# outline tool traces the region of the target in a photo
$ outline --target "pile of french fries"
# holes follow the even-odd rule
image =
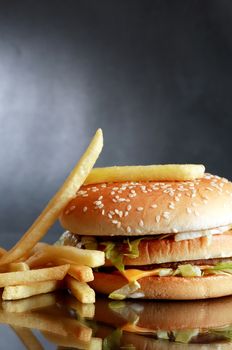
[[[0,303],[0,323],[9,325],[19,338],[24,345],[29,350],[40,350],[44,349],[40,339],[37,337],[33,331],[36,330],[40,332],[44,338],[58,347],[67,348],[94,350],[102,349],[102,339],[94,336],[92,328],[87,323],[94,318],[95,310],[95,304],[83,304],[78,301],[72,296],[68,294],[49,293],[35,296],[26,299],[13,301],[4,301]]]
[[[39,242],[58,218],[62,211],[71,199],[75,197],[76,193],[84,182],[92,169],[103,147],[103,137],[101,129],[98,129],[85,152],[64,183],[39,216],[29,229],[10,251],[6,251],[0,247],[0,288],[4,288],[2,294],[2,300],[13,300],[31,297],[31,296],[51,292],[60,288],[68,288],[75,297],[82,303],[93,303],[95,300],[95,293],[86,283],[93,280],[93,273],[91,268],[103,265],[105,259],[104,252],[78,249],[73,247],[54,246]]]

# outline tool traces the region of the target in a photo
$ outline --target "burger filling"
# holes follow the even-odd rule
[[[227,226],[196,232],[187,232],[175,234],[166,234],[151,236],[144,236],[140,238],[131,236],[130,238],[115,237],[84,236],[73,234],[68,231],[63,234],[57,244],[73,246],[84,249],[96,249],[104,251],[106,256],[106,264],[98,269],[98,272],[103,272],[113,274],[121,274],[127,279],[128,284],[110,294],[110,298],[122,300],[127,297],[136,298],[143,297],[143,293],[137,292],[140,288],[139,279],[146,277],[155,276],[163,277],[167,276],[190,277],[198,277],[216,274],[232,274],[232,257],[218,257],[211,259],[188,260],[179,262],[164,262],[152,264],[148,263],[142,264],[137,264],[136,259],[140,254],[140,244],[142,241],[146,243],[152,240],[159,240],[170,239],[176,242],[183,240],[195,239],[201,237],[206,237],[210,240],[213,235],[227,233],[232,234],[232,230],[228,232],[232,227]],[[129,259],[130,265],[124,262]],[[133,265],[133,259],[135,263]]]

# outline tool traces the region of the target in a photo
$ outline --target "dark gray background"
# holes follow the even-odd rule
[[[97,165],[168,163],[179,162],[204,163],[208,171],[232,178],[231,147],[232,105],[232,0],[188,1],[145,1],[125,0],[109,1],[70,0],[60,1],[0,1],[0,158],[1,162],[0,183],[0,245],[10,247],[27,228],[62,182],[82,153],[96,129],[102,126],[105,138],[105,148]],[[62,230],[57,226],[47,240],[53,241]]]

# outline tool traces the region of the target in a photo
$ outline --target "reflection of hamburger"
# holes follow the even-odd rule
[[[131,345],[131,349],[145,349],[149,350],[156,349],[186,349],[190,350],[211,349],[231,349],[231,344],[227,344],[232,340],[232,297],[210,300],[211,301],[160,302],[136,301],[110,302],[105,299],[97,299],[94,320],[97,324],[97,332],[95,335],[104,339],[103,342],[107,349],[113,349],[126,348],[130,349],[129,344]]]
[[[223,178],[211,175],[205,174],[203,178],[190,181],[177,182],[127,182],[94,184],[82,186],[76,197],[68,205],[63,212],[60,219],[63,227],[68,230],[62,237],[63,244],[72,245],[83,248],[95,248],[106,251],[106,264],[95,273],[95,279],[91,284],[96,291],[105,294],[111,294],[112,298],[121,299],[129,297],[156,299],[196,299],[218,297],[232,294],[232,231],[230,231],[232,222],[232,183]]]

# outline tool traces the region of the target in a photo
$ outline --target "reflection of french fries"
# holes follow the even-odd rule
[[[55,222],[59,216],[60,213],[74,196],[75,197],[76,193],[87,177],[95,163],[103,147],[103,138],[101,129],[98,129],[90,144],[85,152],[64,183],[36,220],[24,235],[11,250],[2,255],[0,259],[0,264],[6,264],[15,261],[23,256],[34,247],[37,242],[46,234],[49,229]]]
[[[31,284],[25,285],[11,286],[5,287],[2,295],[2,299],[5,300],[14,300],[26,298],[36,295],[52,292],[60,287],[60,281],[43,281],[41,282],[36,282]]]
[[[21,327],[15,327],[11,326],[12,330],[16,333],[19,338],[28,350],[44,350],[43,346],[41,344],[30,329],[25,328]]]
[[[73,310],[76,311],[77,315],[83,318],[91,319],[94,317],[95,313],[95,305],[94,303],[84,304],[80,302],[74,297],[71,295],[67,295],[69,296],[65,297],[65,301],[64,303],[68,308]]]
[[[33,312],[17,313],[11,312],[11,313],[0,310],[0,323],[7,324],[14,326],[37,329],[41,331],[45,331],[49,330],[49,332],[65,336],[67,336],[67,332],[63,323],[57,316],[55,316],[38,312]]]
[[[93,289],[87,284],[84,282],[79,282],[70,276],[67,276],[65,280],[67,286],[70,290],[73,295],[81,302],[84,303],[94,303],[95,301],[95,293]]]
[[[30,283],[43,281],[56,280],[62,280],[65,276],[70,266],[68,265],[62,265],[60,266],[46,268],[35,270],[22,271],[5,273],[1,273],[0,276],[0,287],[11,286],[28,284]]]
[[[48,294],[37,295],[24,299],[21,300],[7,301],[2,302],[2,307],[4,311],[9,312],[23,312],[30,311],[42,308],[46,308],[46,307],[54,305],[56,302],[56,298],[54,293],[46,293]]]
[[[92,329],[84,325],[75,319],[67,318],[62,319],[68,333],[71,334],[78,339],[78,340],[87,342],[90,341],[92,334]]]
[[[89,347],[93,338],[89,341],[88,342],[79,340],[79,339],[74,336],[70,334],[68,336],[64,336],[44,331],[42,333],[44,337],[52,343],[57,344],[55,345],[64,347],[84,350],[85,349],[89,349]],[[97,347],[96,350],[98,350]]]

